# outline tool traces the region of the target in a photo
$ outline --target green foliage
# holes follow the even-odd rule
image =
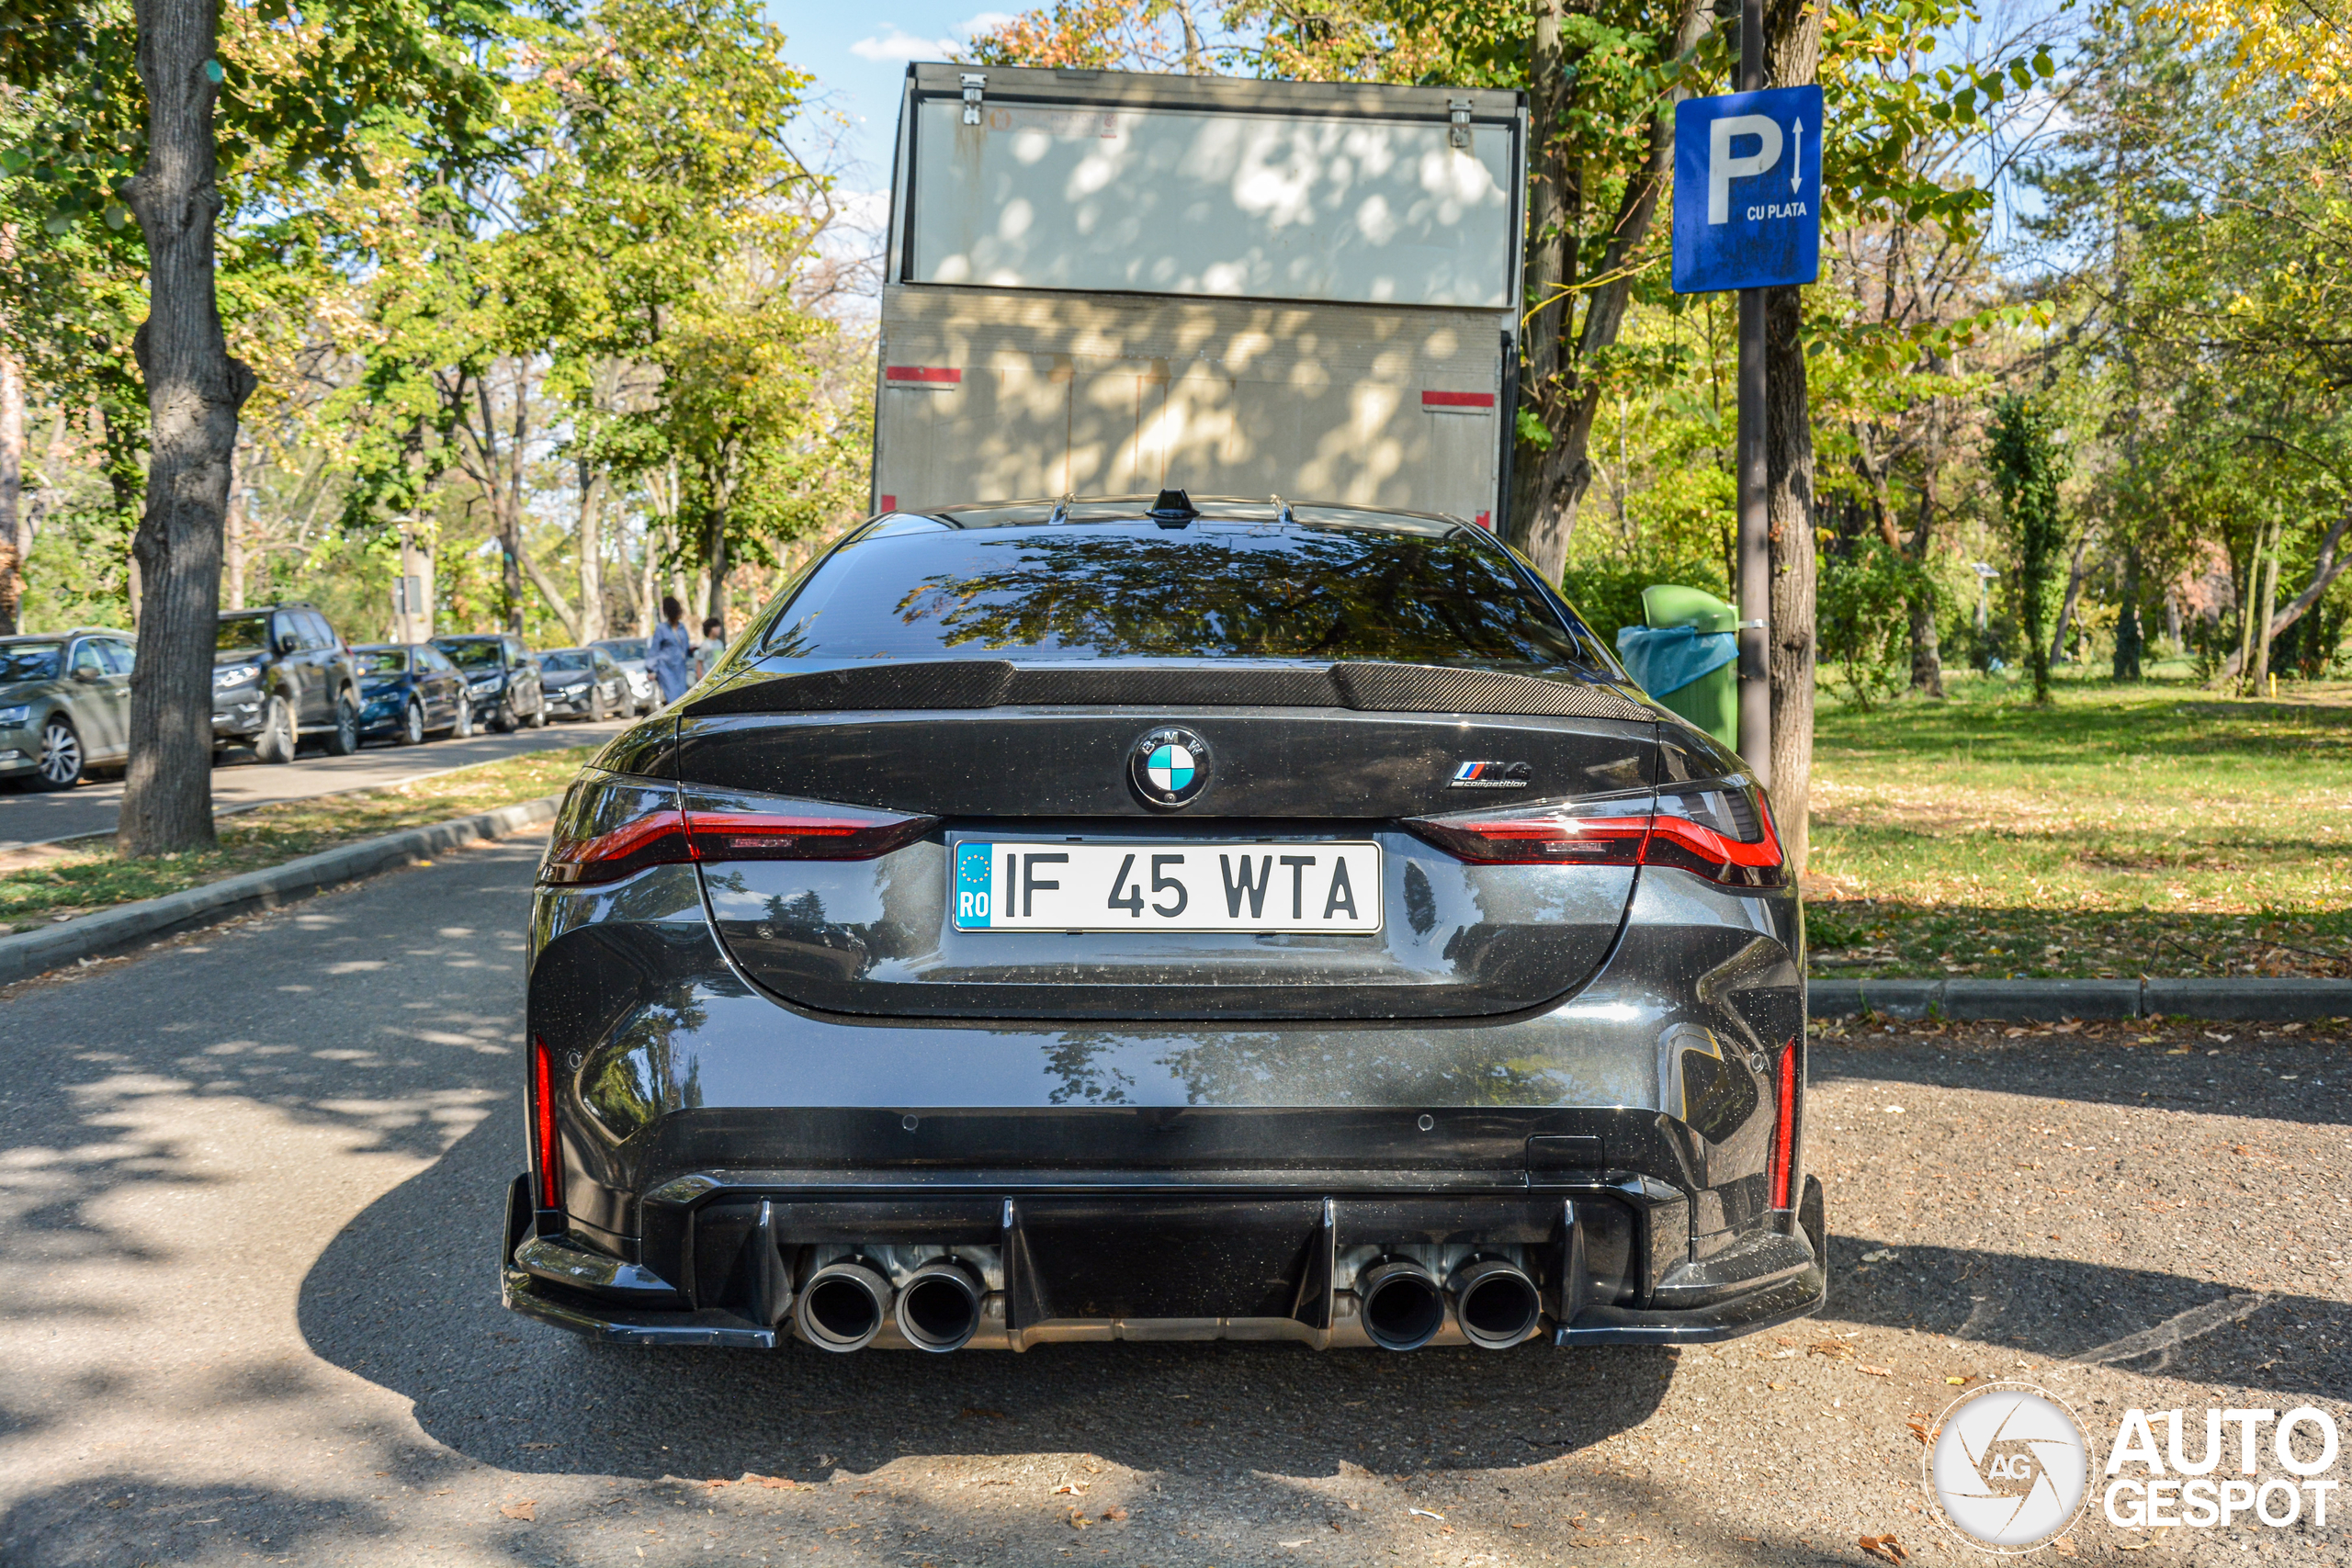
[[[2059,488],[2067,468],[2056,440],[2057,427],[2047,408],[2028,397],[2011,394],[1997,404],[1989,449],[1991,466],[2017,555],[2017,590],[2027,661],[2037,703],[2050,701],[2050,645],[2063,582],[2057,581],[2065,541]]]
[[[1847,698],[1864,713],[1903,691],[1909,681],[1909,606],[1915,596],[1932,592],[1923,570],[1900,552],[1874,535],[1862,536],[1849,551],[1826,551],[1820,556],[1816,594],[1816,631],[1819,664]]]

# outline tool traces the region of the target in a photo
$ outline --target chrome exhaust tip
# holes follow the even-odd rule
[[[1456,1271],[1452,1281],[1457,1322],[1465,1339],[1474,1346],[1489,1349],[1507,1349],[1521,1344],[1534,1332],[1541,1315],[1541,1295],[1533,1280],[1518,1266],[1502,1258],[1471,1260]]]
[[[896,1318],[901,1335],[915,1348],[936,1353],[951,1352],[963,1347],[975,1335],[981,1319],[983,1283],[967,1265],[952,1258],[941,1258],[922,1265],[909,1277],[896,1302]]]
[[[1402,1351],[1416,1349],[1427,1344],[1443,1326],[1445,1300],[1435,1278],[1424,1265],[1408,1258],[1389,1258],[1358,1274],[1355,1286],[1362,1326],[1374,1344],[1386,1350]]]
[[[892,1292],[888,1280],[874,1269],[854,1260],[840,1260],[814,1270],[799,1293],[794,1311],[800,1332],[814,1347],[830,1351],[847,1352],[865,1348],[879,1332],[891,1303]]]

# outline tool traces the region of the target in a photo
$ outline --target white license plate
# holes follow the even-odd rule
[[[956,844],[951,889],[955,928],[964,931],[1025,930],[1374,933],[1383,924],[1380,847],[1373,842],[1189,842],[1170,843],[963,840]]]

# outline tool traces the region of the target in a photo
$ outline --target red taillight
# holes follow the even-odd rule
[[[575,783],[555,826],[540,880],[561,886],[613,882],[657,863],[768,859],[859,860],[876,858],[930,832],[935,818],[690,786],[685,789],[654,780],[590,773]]]
[[[1743,781],[1721,780],[1574,801],[1406,820],[1404,827],[1462,859],[1488,863],[1659,864],[1691,870],[1719,881],[1754,886],[1777,886],[1784,860],[1762,795]]]
[[[1769,1178],[1772,1208],[1784,1211],[1792,1207],[1797,1088],[1797,1043],[1793,1039],[1784,1045],[1779,1060],[1776,1088],[1777,1105],[1775,1129]]]
[[[685,792],[685,815],[691,852],[695,859],[707,862],[753,860],[864,860],[876,858],[927,834],[937,821],[930,817],[691,788]]]
[[[533,1088],[534,1148],[538,1178],[539,1207],[549,1210],[560,1207],[559,1176],[560,1154],[557,1137],[550,1055],[543,1039],[533,1037]]]
[[[1406,821],[1405,827],[1464,860],[1490,863],[1562,863],[1632,865],[1639,863],[1642,845],[1650,829],[1651,792],[1645,790],[1567,802],[1477,811]]]

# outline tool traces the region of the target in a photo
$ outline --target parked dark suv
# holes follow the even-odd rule
[[[516,637],[486,634],[445,637],[433,639],[433,645],[450,659],[466,676],[476,719],[503,733],[522,726],[543,728],[548,717],[537,660]]]
[[[341,639],[316,608],[300,603],[220,613],[217,633],[213,723],[215,749],[249,743],[263,762],[290,762],[304,734],[319,734],[331,754],[348,755],[359,750],[360,710],[356,668]]]

